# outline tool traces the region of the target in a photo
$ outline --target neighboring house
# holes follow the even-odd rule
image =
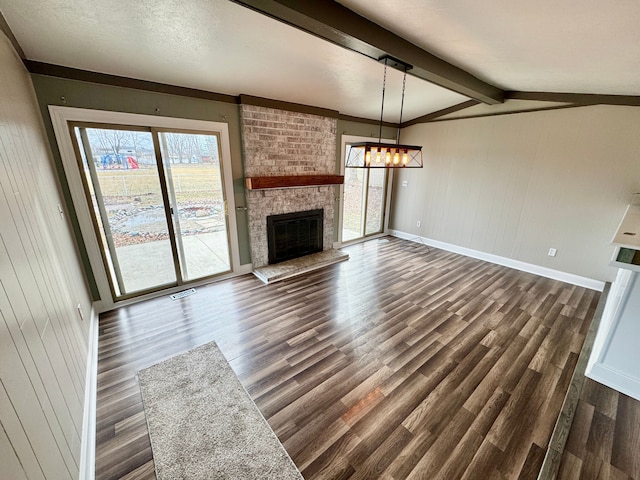
[[[154,103],[162,104],[162,115],[223,118],[230,124],[232,160],[237,188],[242,189],[242,163],[238,105],[29,73],[8,37],[0,32],[0,287],[0,341],[0,424],[0,475],[4,478],[77,478],[91,460],[80,445],[91,411],[85,410],[89,364],[95,360],[96,317],[94,305],[98,295],[84,245],[77,234],[69,192],[45,106],[52,104],[149,114]],[[417,123],[402,129],[403,143],[424,145],[425,169],[399,172],[395,180],[388,228],[399,235],[422,236],[468,253],[533,267],[539,271],[596,288],[613,279],[615,271],[607,265],[613,251],[610,241],[632,195],[640,189],[640,134],[640,108],[621,105],[590,105],[485,117],[485,106],[472,107],[431,123]],[[336,152],[340,153],[341,134],[370,135],[371,123],[338,117]],[[249,244],[240,244],[241,265],[251,264]],[[521,101],[516,110],[537,109],[537,103]],[[247,222],[243,217],[236,228],[247,239]],[[550,247],[559,250],[556,258],[546,255]]]

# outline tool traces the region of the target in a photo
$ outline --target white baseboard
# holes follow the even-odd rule
[[[598,362],[597,361],[586,375],[588,377],[598,382],[640,401],[640,379],[631,377],[608,367]]]
[[[97,388],[98,336],[99,329],[98,324],[99,319],[97,305],[93,304],[89,319],[90,323],[88,343],[87,364],[86,371],[84,408],[80,464],[79,471],[79,480],[94,480],[95,476],[95,455],[96,433],[96,410]]]
[[[431,239],[396,230],[389,230],[391,235],[407,240],[425,244],[432,247],[464,255],[470,257],[505,266],[526,272],[561,281],[575,285],[599,291],[603,291],[605,282],[560,271],[504,257]]]

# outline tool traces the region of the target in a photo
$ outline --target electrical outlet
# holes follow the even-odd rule
[[[402,181],[402,185],[403,187],[407,187],[408,186],[408,182],[409,181],[406,180]]]
[[[548,252],[548,256],[555,257],[557,253],[557,249],[553,248],[550,248]]]
[[[421,226],[421,222],[419,219],[416,223],[416,226],[419,227]]]

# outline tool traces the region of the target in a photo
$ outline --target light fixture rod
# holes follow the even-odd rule
[[[407,72],[407,68],[406,63],[404,67],[404,72],[402,89],[401,106],[400,111],[400,115],[397,132],[397,144],[401,143],[400,142],[400,133],[402,121],[403,111],[404,100],[405,94],[406,80]]]
[[[383,85],[382,92],[382,98],[381,111],[379,131],[379,137],[378,142],[380,143],[381,142],[382,134],[383,120],[384,104],[386,84],[387,68],[387,58],[385,58],[384,67]]]

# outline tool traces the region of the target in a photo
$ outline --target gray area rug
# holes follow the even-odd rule
[[[139,379],[151,441],[156,473],[159,480],[180,479],[266,479],[299,480],[303,478],[258,409],[242,386],[216,344],[212,342],[180,355],[176,356],[138,372]]]

